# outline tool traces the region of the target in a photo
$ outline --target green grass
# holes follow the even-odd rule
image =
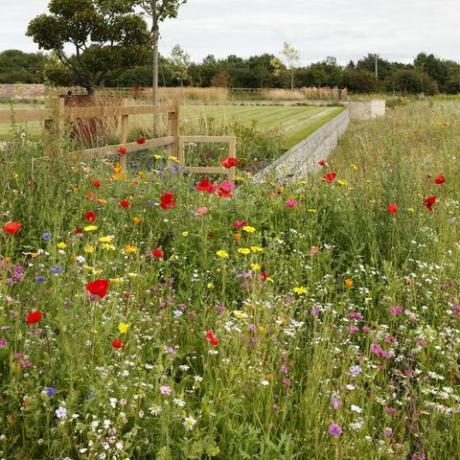
[[[202,121],[211,118],[216,121],[216,129],[237,122],[245,127],[256,121],[259,130],[264,131],[279,130],[285,138],[285,147],[290,148],[341,112],[344,108],[338,107],[295,107],[273,106],[266,107],[242,106],[227,106],[223,105],[213,106],[201,106],[192,105],[183,107],[181,120],[183,133],[188,135],[192,130],[195,134],[200,130],[206,130],[206,124]],[[151,124],[151,116],[132,117],[132,124],[140,129],[149,129]],[[33,139],[40,137],[41,128],[39,123],[30,122],[26,124],[19,124],[18,127],[25,127]],[[12,127],[6,124],[0,124],[0,139],[7,139]],[[41,108],[37,105],[17,104],[16,109],[33,108]],[[0,104],[0,110],[8,110],[12,108],[6,104]],[[207,130],[204,134],[216,134]]]
[[[165,175],[166,158],[142,170],[139,162],[125,175],[117,173],[109,161],[69,164],[62,156],[31,162],[44,154],[35,144],[14,143],[0,153],[0,398],[0,457],[7,459],[92,459],[345,460],[457,459],[460,448],[459,389],[460,297],[460,104],[431,101],[396,107],[385,118],[351,125],[326,168],[286,187],[273,183],[254,185],[249,178],[240,180],[232,199],[195,190],[199,177],[183,177],[177,170]],[[95,280],[110,280],[107,296],[91,298],[85,286]],[[165,210],[159,204],[165,191],[175,194],[175,205]],[[11,220],[24,226],[15,236],[1,230]],[[27,324],[27,316],[37,309],[43,313],[38,323]],[[431,213],[425,205],[424,198],[437,196]],[[329,434],[333,422],[342,428],[340,437]],[[322,179],[327,171],[338,175],[331,184]],[[386,211],[390,202],[398,206],[395,215]],[[442,186],[434,183],[440,173],[446,177]],[[151,250],[162,249],[164,256],[155,258]],[[92,210],[96,220],[88,222]],[[119,206],[126,199],[130,207]]]

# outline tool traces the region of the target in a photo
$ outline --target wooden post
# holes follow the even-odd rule
[[[175,137],[175,142],[169,146],[169,155],[178,158],[182,166],[180,155],[181,155],[179,143],[181,138],[179,137],[180,131],[179,121],[180,113],[180,106],[179,101],[177,98],[174,103],[174,111],[168,113],[168,135]]]
[[[128,142],[129,128],[129,115],[121,115],[121,125],[120,144],[124,145]],[[121,156],[120,163],[122,167],[122,170],[126,172],[128,163],[127,160],[127,154]],[[128,106],[128,101],[125,97],[121,103],[122,108]]]
[[[236,159],[236,136],[229,141],[229,157],[235,157]],[[235,181],[236,177],[236,167],[234,167],[229,170],[228,177],[230,181]]]
[[[46,156],[64,152],[63,151],[64,136],[65,134],[64,130],[65,124],[64,125],[65,108],[65,99],[60,97],[53,100],[51,106],[51,118],[44,121],[44,152]]]

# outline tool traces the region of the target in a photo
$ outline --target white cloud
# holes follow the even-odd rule
[[[181,10],[178,19],[168,21],[163,25],[161,50],[167,54],[177,42],[197,60],[209,54],[223,57],[232,54],[248,56],[264,52],[277,53],[285,39],[300,49],[304,64],[329,56],[336,56],[341,64],[371,52],[378,52],[385,58],[409,62],[420,51],[432,52],[440,56],[460,61],[458,22],[460,7],[458,0],[283,0],[190,0]],[[34,43],[24,35],[28,22],[36,15],[46,11],[47,0],[0,0],[3,21],[0,31],[0,49],[17,48],[27,50],[36,50]]]

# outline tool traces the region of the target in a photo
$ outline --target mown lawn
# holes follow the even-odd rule
[[[338,107],[321,107],[245,106],[206,106],[191,105],[183,107],[181,120],[183,134],[195,133],[200,132],[204,134],[217,134],[235,122],[247,127],[255,122],[258,130],[265,131],[278,130],[284,137],[285,148],[291,147],[341,112],[344,108]],[[145,116],[131,118],[132,126],[141,129],[149,129],[151,125],[151,117]],[[40,136],[41,128],[39,123],[30,122],[30,123],[18,125],[27,129],[31,137],[35,139]],[[0,140],[5,140],[10,137],[12,126],[7,124],[0,124]],[[18,104],[13,107],[20,109],[42,108],[38,105]],[[10,106],[6,104],[0,104],[0,110],[11,110]]]

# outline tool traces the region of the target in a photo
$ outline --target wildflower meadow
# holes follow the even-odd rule
[[[236,181],[183,174],[165,152],[157,151],[153,165],[134,157],[127,171],[114,161],[69,162],[63,154],[44,158],[42,148],[19,137],[0,153],[0,459],[258,459],[269,460],[348,459],[455,459],[460,457],[460,278],[460,107],[456,101],[433,100],[396,105],[383,119],[353,124],[332,156],[321,161],[316,172],[292,184],[270,182],[254,185],[249,174],[239,170]],[[235,166],[237,159],[222,157],[223,167]]]

